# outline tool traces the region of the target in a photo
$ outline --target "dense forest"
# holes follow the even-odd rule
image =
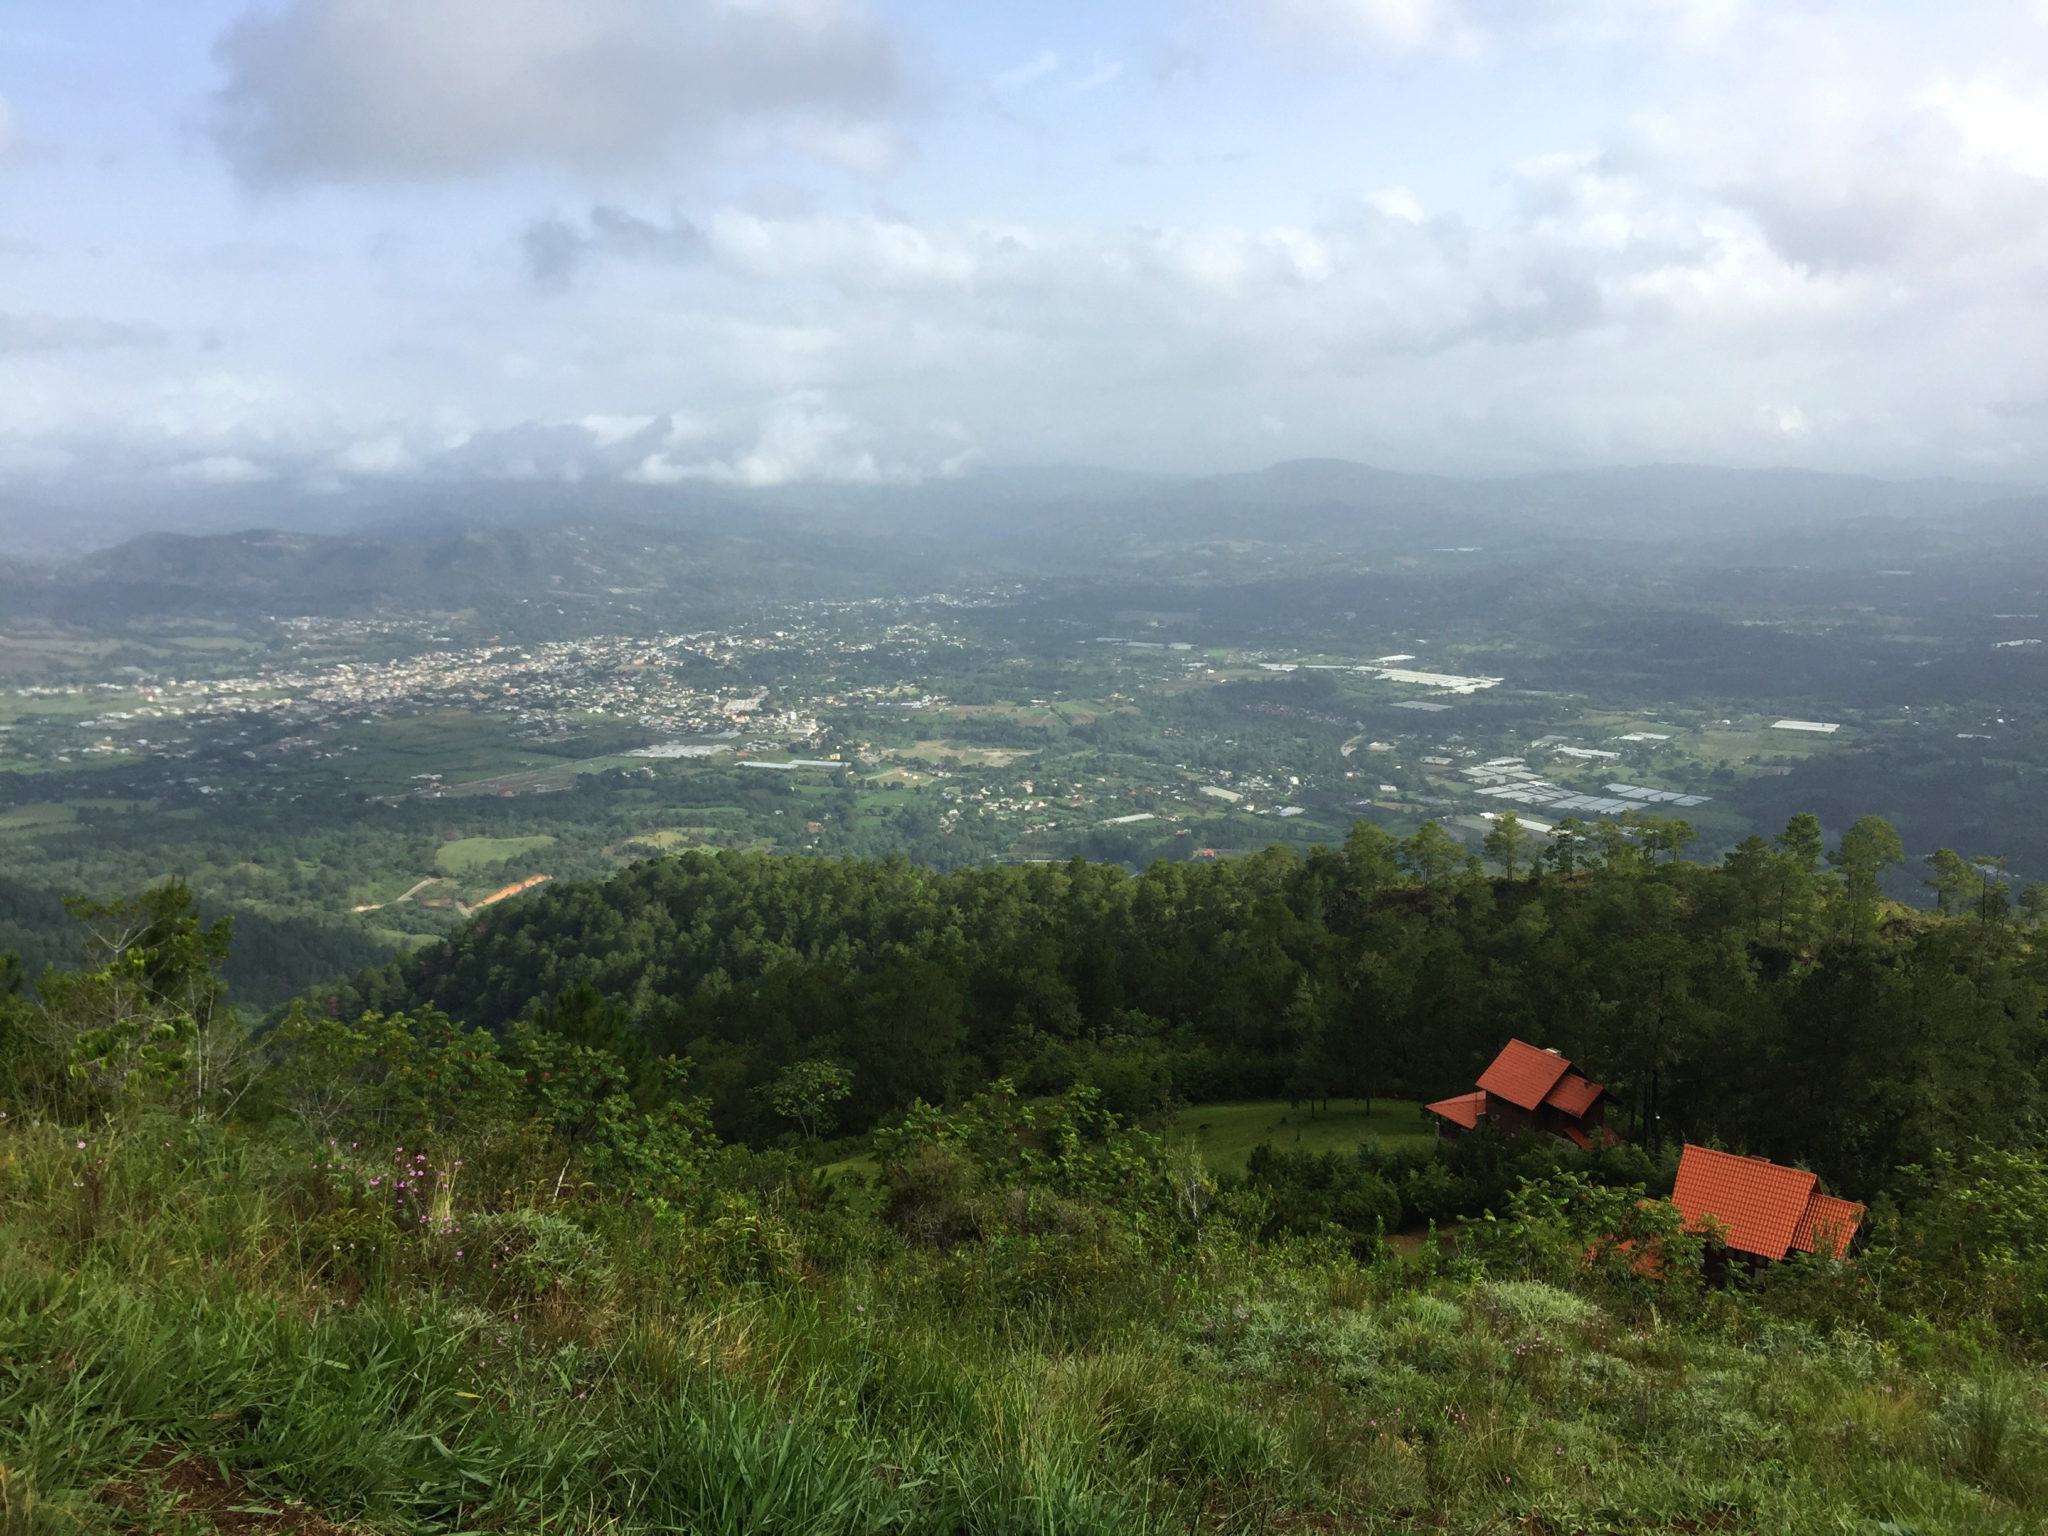
[[[1512,822],[1496,833],[1494,875],[1432,823],[1403,841],[1361,822],[1341,849],[1156,866],[1140,875],[1081,861],[936,873],[910,864],[696,853],[641,864],[604,883],[561,884],[482,916],[445,942],[315,993],[308,1006],[335,1018],[429,1007],[491,1033],[564,1006],[611,1011],[652,1053],[687,1057],[720,1135],[761,1144],[788,1130],[763,1088],[799,1062],[830,1059],[850,1073],[840,1127],[861,1132],[917,1101],[953,1103],[1002,1078],[1034,1096],[1090,1085],[1113,1112],[1140,1118],[1174,1101],[1383,1095],[1427,1099],[1464,1090],[1510,1036],[1557,1048],[1607,1085],[1620,1112],[1609,1121],[1654,1154],[1678,1138],[1708,1139],[1810,1167],[1858,1198],[1881,1189],[1891,1170],[1973,1137],[2005,1144],[2039,1126],[2044,1035],[2040,888],[2012,897],[1995,869],[1943,853],[1930,862],[1941,911],[1912,910],[1882,900],[1880,882],[1901,857],[1895,834],[1870,817],[1828,849],[1815,819],[1801,815],[1776,840],[1748,839],[1715,866],[1685,861],[1683,822],[1563,828],[1538,858]]]

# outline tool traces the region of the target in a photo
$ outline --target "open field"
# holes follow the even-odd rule
[[[645,769],[644,761],[621,755],[610,755],[596,758],[533,766],[519,771],[446,784],[445,793],[450,798],[485,796],[512,796],[573,788],[579,776],[614,769]]]
[[[80,810],[90,809],[119,811],[127,809],[132,802],[111,800],[80,800],[59,802],[38,802],[15,806],[0,812],[0,834],[37,834],[63,830],[77,825]]]
[[[1385,1149],[1426,1144],[1434,1139],[1415,1102],[1375,1098],[1368,1113],[1364,1100],[1332,1100],[1326,1109],[1315,1110],[1277,1100],[1194,1106],[1177,1116],[1167,1134],[1172,1141],[1191,1136],[1206,1162],[1217,1171],[1241,1172],[1252,1149],[1264,1141],[1293,1150],[1349,1153],[1366,1139],[1376,1139]]]
[[[887,788],[918,788],[930,784],[932,780],[930,775],[904,768],[890,768],[869,776],[864,780],[867,784]]]
[[[503,719],[464,710],[446,709],[413,718],[383,720],[350,726],[336,736],[333,746],[348,754],[335,760],[365,792],[382,793],[417,790],[428,775],[437,775],[450,784],[560,764],[512,742]]]
[[[1033,750],[975,746],[939,740],[918,741],[909,748],[896,749],[890,754],[898,758],[927,763],[939,763],[950,757],[958,759],[961,764],[969,766],[1005,767],[1023,758],[1033,755]]]
[[[636,834],[630,842],[664,853],[690,848],[709,846],[717,847],[730,846],[744,840],[743,836],[729,828],[702,825],[660,828]]]
[[[558,842],[552,834],[520,837],[469,837],[444,842],[436,850],[435,867],[447,874],[463,874],[483,866],[552,847]]]

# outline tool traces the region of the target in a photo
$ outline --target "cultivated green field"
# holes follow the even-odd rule
[[[636,834],[631,843],[666,853],[684,849],[708,846],[721,847],[735,843],[740,838],[731,829],[700,825],[692,826],[660,828]]]
[[[1218,1171],[1242,1172],[1251,1149],[1265,1141],[1291,1150],[1352,1152],[1363,1141],[1376,1138],[1385,1149],[1426,1144],[1434,1137],[1416,1102],[1375,1098],[1368,1113],[1364,1100],[1336,1100],[1317,1110],[1276,1100],[1195,1106],[1176,1117],[1167,1136],[1170,1142],[1191,1136],[1209,1167]]]
[[[69,828],[77,823],[79,803],[37,802],[10,808],[0,814],[0,833],[21,834],[36,834]],[[112,807],[117,802],[91,802]]]
[[[513,743],[501,718],[464,710],[446,709],[411,718],[381,720],[354,726],[336,736],[332,745],[345,751],[334,763],[362,791],[379,794],[404,793],[421,789],[424,775],[437,774],[450,786],[489,778],[563,766],[559,761]]]
[[[558,841],[552,834],[520,837],[472,837],[452,840],[441,844],[434,855],[436,868],[447,874],[462,874],[483,866],[552,847]]]

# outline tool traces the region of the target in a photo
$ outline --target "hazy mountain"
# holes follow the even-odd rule
[[[1359,546],[1393,535],[1442,544],[1480,538],[1560,537],[1684,544],[1785,537],[1858,519],[1895,520],[1932,529],[1951,523],[1962,513],[2025,494],[2013,486],[1947,480],[1895,481],[1807,472],[1659,465],[1482,479],[1406,474],[1342,460],[1305,459],[1238,474],[1182,478],[1068,470],[979,474],[907,488],[868,488],[834,494],[792,493],[756,500],[850,522],[876,534],[902,533],[1021,549],[1036,537],[1104,544],[1126,539],[1229,539]]]
[[[1533,550],[1572,560],[1701,560],[1725,567],[1915,565],[1994,552],[2031,564],[2048,529],[2048,500],[2004,486],[1941,480],[1898,482],[1796,471],[1654,466],[1484,479],[1410,475],[1338,460],[1296,460],[1241,474],[1184,479],[1077,468],[990,471],[911,486],[810,486],[769,489],[516,481],[397,485],[319,496],[262,486],[182,493],[154,508],[152,529],[53,559],[57,526],[87,542],[144,513],[139,505],[78,513],[17,503],[0,520],[0,536],[29,551],[0,564],[3,609],[72,621],[153,612],[348,612],[377,607],[574,609],[590,603],[714,617],[772,600],[877,594],[993,578],[1126,572],[1205,578],[1263,548],[1311,563],[1334,555],[1369,563],[1476,548],[1482,560],[1519,560]],[[40,548],[22,530],[44,529]]]
[[[791,528],[764,519],[748,532],[714,522],[672,521],[658,527],[620,521],[558,526],[461,525],[429,517],[411,531],[394,526],[335,536],[271,529],[222,534],[150,533],[64,564],[0,574],[0,610],[74,621],[168,612],[239,614],[273,612],[345,614],[385,606],[447,610],[556,609],[566,616],[592,606],[696,613],[707,620],[757,609],[762,602],[832,595],[867,595],[929,584],[931,571],[881,542]]]

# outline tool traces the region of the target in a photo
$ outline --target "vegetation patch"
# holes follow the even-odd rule
[[[435,850],[435,867],[445,873],[459,875],[493,864],[552,848],[558,840],[552,834],[516,837],[472,837],[449,840],[440,844]]]

